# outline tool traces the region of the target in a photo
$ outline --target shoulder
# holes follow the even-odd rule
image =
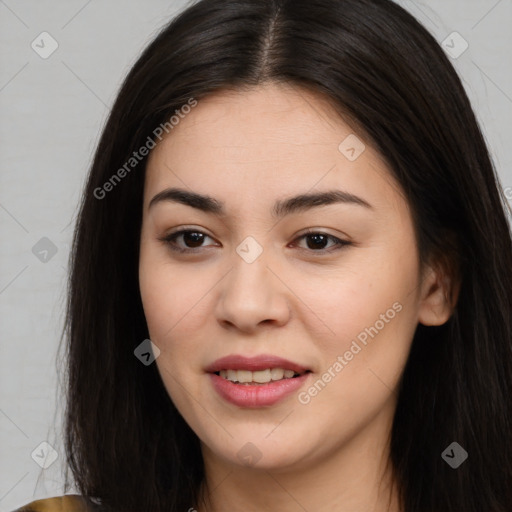
[[[22,506],[14,511],[12,512],[88,512],[92,510],[87,504],[84,498],[78,495],[66,495],[37,500]]]

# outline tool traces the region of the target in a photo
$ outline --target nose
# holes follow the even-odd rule
[[[290,305],[287,294],[288,290],[278,272],[268,265],[263,253],[253,262],[249,263],[235,253],[233,259],[233,267],[220,284],[221,288],[216,309],[217,320],[224,328],[234,328],[247,333],[255,332],[263,326],[273,325],[282,326],[288,322],[290,315]]]

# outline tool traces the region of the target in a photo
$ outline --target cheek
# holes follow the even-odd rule
[[[153,341],[163,341],[165,333],[169,331],[177,320],[174,317],[180,316],[180,304],[183,308],[183,301],[178,301],[179,292],[175,282],[170,286],[158,268],[155,267],[142,270],[140,277],[140,290],[144,311],[150,334]]]
[[[308,304],[315,304],[315,311],[329,327],[322,335],[313,339],[310,348],[315,351],[322,363],[310,386],[302,390],[297,399],[304,407],[304,414],[315,418],[315,422],[324,424],[334,437],[339,434],[340,425],[354,434],[383,408],[388,401],[394,398],[393,391],[397,385],[407,359],[416,324],[414,298],[409,294],[406,284],[408,275],[403,275],[403,282],[395,283],[396,287],[386,286],[384,282],[372,279],[373,275],[354,275],[354,281],[347,279],[334,293],[310,289],[310,294],[305,300]]]
[[[195,348],[190,345],[190,333],[197,329],[197,321],[194,326],[194,304],[198,307],[196,295],[189,279],[167,263],[152,259],[141,251],[141,263],[139,269],[139,283],[142,302],[150,339],[160,348],[160,355],[155,362],[165,387],[170,397],[180,410],[187,408],[187,394],[183,389],[193,391],[195,384],[187,367],[182,361],[189,359]]]
[[[360,339],[364,342],[364,333],[375,324],[379,332],[389,331],[392,324],[414,323],[414,311],[418,281],[418,267],[413,257],[397,258],[385,247],[380,250],[369,250],[365,253],[361,252],[347,259],[342,267],[324,275],[302,273],[294,282],[294,292],[307,307],[301,306],[305,315],[308,310],[309,326],[314,325],[314,318],[319,327],[318,338],[328,352],[343,350],[355,338],[361,333]]]
[[[322,364],[316,384],[299,397],[302,404],[314,399],[316,409],[329,411],[329,404],[335,403],[340,404],[340,415],[351,415],[362,417],[379,409],[388,398],[397,384],[406,362],[417,323],[417,299],[418,269],[413,248],[407,255],[383,249],[378,256],[375,251],[368,251],[368,256],[350,262],[336,278],[316,283],[312,280],[306,281],[298,291],[304,301],[322,321],[325,326],[321,335],[312,336],[313,345]]]
[[[142,302],[150,338],[158,347],[161,353],[156,362],[166,388],[174,401],[179,400],[178,395],[182,395],[178,381],[191,390],[195,388],[195,378],[202,373],[201,366],[204,362],[201,356],[205,350],[205,346],[208,342],[207,335],[213,331],[205,326],[212,323],[212,297],[215,282],[219,279],[214,276],[209,277],[208,272],[195,270],[191,264],[186,268],[172,263],[158,252],[148,248],[146,251],[142,250],[139,270],[139,284]]]
[[[139,285],[143,307],[149,331],[153,341],[163,343],[167,337],[173,333],[175,326],[179,324],[197,301],[198,290],[197,285],[201,283],[197,276],[197,272],[190,274],[182,268],[172,264],[168,255],[155,244],[149,243],[141,245],[139,265]]]

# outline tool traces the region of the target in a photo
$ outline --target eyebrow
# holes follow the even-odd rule
[[[374,209],[367,201],[353,194],[340,190],[332,190],[328,191],[302,194],[284,199],[278,200],[275,203],[272,212],[273,217],[280,218],[293,213],[302,212],[309,209],[339,203],[353,204],[369,209]],[[225,208],[224,203],[212,197],[183,189],[177,188],[167,188],[156,194],[151,200],[148,206],[148,210],[158,203],[165,202],[177,202],[220,217],[225,217],[227,214]]]

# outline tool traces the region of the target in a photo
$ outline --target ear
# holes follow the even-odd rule
[[[439,264],[433,266],[427,265],[422,276],[419,311],[418,312],[418,321],[422,324],[428,326],[438,326],[446,323],[454,311],[457,301],[460,289],[460,281],[456,276],[456,272],[451,272],[447,266]]]

